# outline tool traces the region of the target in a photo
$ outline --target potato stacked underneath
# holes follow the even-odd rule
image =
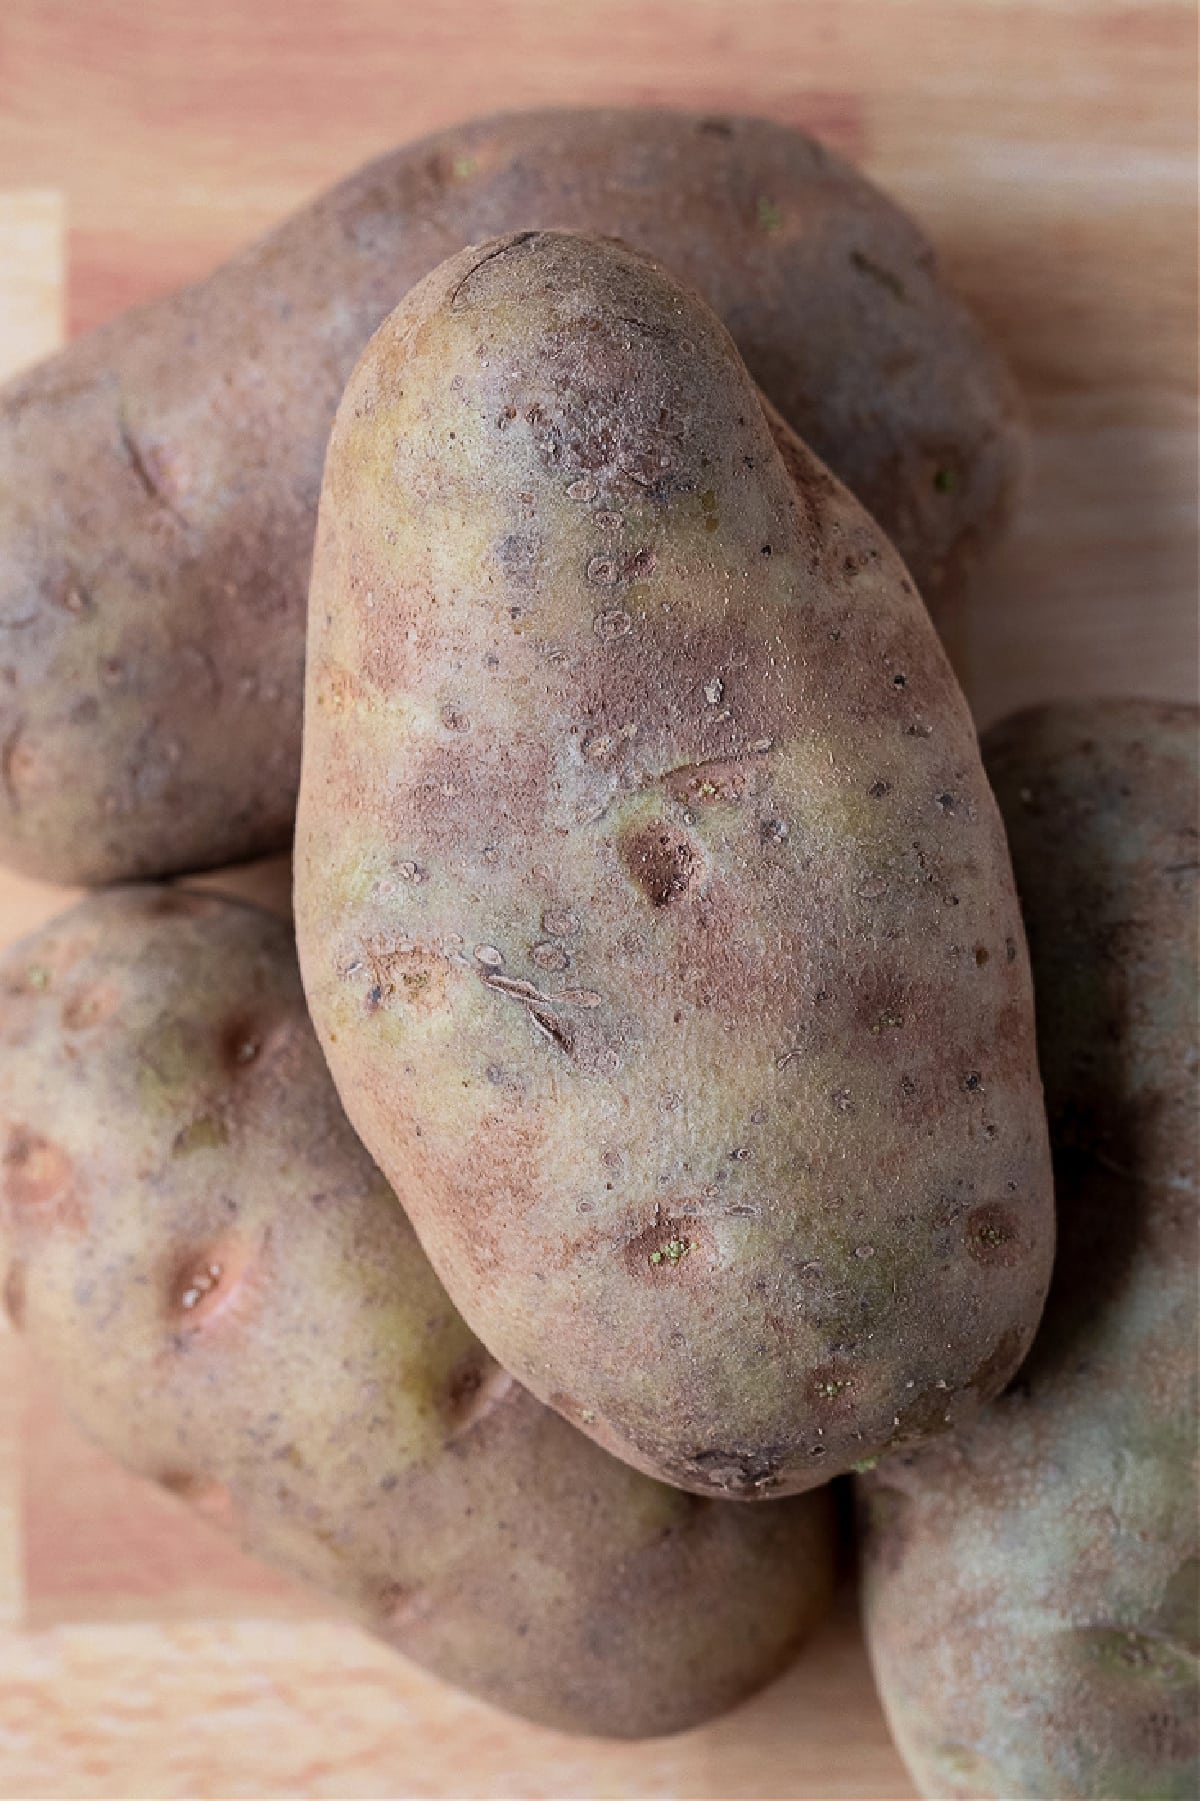
[[[832,1582],[832,1515],[824,1494],[763,1511],[725,1508],[655,1484],[610,1458],[516,1386],[457,1317],[392,1194],[345,1122],[306,1015],[289,931],[277,919],[216,897],[152,888],[98,894],[9,953],[0,966],[0,1291],[78,1423],[124,1462],[236,1529],[250,1548],[327,1591],[408,1656],[487,1700],[557,1727],[632,1737],[676,1730],[710,1717],[774,1675],[823,1612]]]

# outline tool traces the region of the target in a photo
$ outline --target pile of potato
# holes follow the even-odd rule
[[[1195,714],[1120,699],[1018,715],[980,745],[923,599],[945,619],[1011,511],[1022,445],[1012,387],[906,218],[859,175],[803,134],[755,119],[605,111],[506,115],[423,141],[361,172],[197,287],[116,320],[0,393],[0,859],[55,880],[106,885],[0,962],[0,1292],[78,1422],[105,1447],[347,1606],[399,1650],[488,1701],[570,1731],[643,1737],[700,1723],[770,1679],[823,1616],[839,1562],[831,1481],[858,1473],[866,1630],[885,1708],[914,1778],[928,1797],[1191,1797],[1197,1790]],[[282,847],[295,833],[296,935],[258,910],[163,880]]]

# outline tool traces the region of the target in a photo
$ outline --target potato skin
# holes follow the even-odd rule
[[[1006,818],[1030,938],[1058,1194],[1060,1252],[1043,1326],[1015,1386],[957,1439],[887,1464],[865,1481],[865,1624],[876,1673],[898,1746],[928,1797],[1192,1798],[1200,1788],[1198,1751],[1200,1600],[1196,1452],[1196,1027],[1197,713],[1187,706],[1111,701],[1047,707],[1010,718],[984,738],[985,760]]]
[[[453,258],[408,297],[372,341],[342,401],[328,456],[311,595],[309,689],[296,867],[298,937],[309,1006],[352,1121],[396,1186],[456,1303],[506,1368],[621,1457],[693,1491],[756,1498],[810,1487],[890,1445],[941,1431],[1008,1380],[1032,1338],[1049,1273],[1052,1231],[1049,1174],[1025,955],[1006,847],[963,700],[904,567],[865,513],[779,421],[780,454],[745,369],[716,316],[654,263],[614,244],[550,233],[517,235]]]
[[[290,933],[278,920],[228,900],[151,887],[96,895],[9,953],[0,968],[0,1291],[79,1425],[123,1462],[236,1528],[250,1549],[337,1597],[401,1652],[490,1702],[563,1729],[631,1737],[674,1731],[709,1718],[773,1676],[824,1610],[833,1577],[832,1519],[824,1494],[760,1514],[692,1500],[626,1469],[536,1402],[495,1365],[452,1309],[404,1216],[343,1117],[305,1013]]]
[[[367,338],[409,287],[451,253],[502,231],[553,224],[620,236],[663,257],[721,311],[767,393],[885,524],[931,605],[948,596],[1008,515],[1019,448],[1013,392],[1003,369],[938,277],[929,246],[905,215],[852,169],[805,135],[769,121],[649,111],[533,112],[483,120],[402,148],[354,175],[202,283],[117,319],[8,386],[0,396],[0,860],[50,880],[95,883],[197,869],[284,847],[290,838],[299,765],[305,596],[324,448],[340,392]]]

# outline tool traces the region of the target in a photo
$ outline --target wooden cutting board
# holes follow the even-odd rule
[[[1108,691],[1191,696],[1196,682],[1195,13],[1187,0],[497,0],[493,3],[295,0],[4,0],[0,15],[0,372],[17,368],[124,306],[191,278],[345,171],[395,142],[473,112],[553,102],[648,101],[761,111],[814,129],[896,193],[927,225],[952,273],[1011,359],[1027,396],[1034,445],[1024,513],[958,626],[952,648],[981,724],[1025,700]],[[857,1797],[896,1801],[911,1794],[874,1700],[850,1601],[785,1680],[730,1719],[677,1740],[625,1748],[570,1740],[501,1718],[410,1668],[86,1447],[0,1329],[0,1796]],[[0,873],[0,943],[59,909],[68,896]],[[285,906],[287,870],[277,864],[225,882]]]

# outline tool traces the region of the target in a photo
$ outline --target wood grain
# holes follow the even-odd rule
[[[924,220],[947,266],[1012,361],[1026,395],[1033,440],[1024,512],[959,624],[953,648],[979,720],[1052,693],[1196,692],[1196,18],[1187,0],[614,0],[497,0],[487,7],[370,0],[157,0],[5,0],[0,17],[0,373],[26,364],[74,332],[196,275],[337,176],[396,142],[473,112],[549,102],[644,101],[755,109],[807,126],[859,161]],[[912,1792],[888,1743],[849,1604],[782,1684],[725,1722],[677,1740],[629,1748],[571,1741],[506,1720],[423,1676],[236,1551],[176,1504],[124,1476],[72,1432],[0,1327],[0,1796],[485,1796],[908,1797]],[[0,943],[64,905],[62,892],[0,874]],[[213,879],[287,910],[285,862]]]

